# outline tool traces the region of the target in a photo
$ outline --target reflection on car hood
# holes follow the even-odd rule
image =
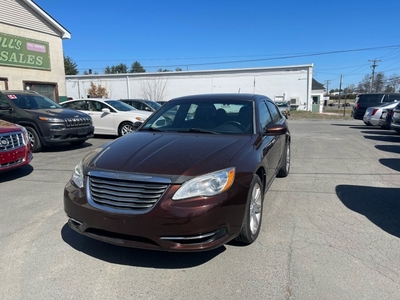
[[[16,132],[21,131],[21,128],[14,124],[6,121],[4,120],[0,120],[0,135],[1,133],[5,133]]]
[[[229,167],[228,163],[232,158],[251,138],[249,135],[245,136],[233,135],[219,135],[184,133],[160,133],[142,132],[138,131],[127,135],[118,139],[105,148],[105,150],[93,158],[91,162],[86,162],[91,167],[112,171],[116,171],[174,176],[193,176],[207,173]]]
[[[152,113],[150,112],[138,110],[134,110],[130,111],[118,111],[118,114],[130,116],[128,117],[141,117],[145,119],[147,119]]]
[[[82,112],[70,109],[56,108],[54,109],[40,109],[34,110],[30,109],[24,110],[26,111],[34,114],[38,116],[49,117],[55,118],[59,118],[64,119],[62,118],[85,117],[89,117],[87,114]]]

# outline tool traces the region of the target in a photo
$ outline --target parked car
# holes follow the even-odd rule
[[[287,119],[290,114],[290,102],[284,101],[275,101],[275,103],[279,109],[282,114],[283,114]]]
[[[21,125],[26,128],[32,148],[33,152],[41,151],[42,147],[68,142],[72,144],[82,144],[88,139],[93,137],[94,128],[92,124],[92,119],[87,114],[68,109],[64,109],[59,104],[44,96],[31,91],[18,91],[2,90],[0,93],[0,119]]]
[[[288,176],[290,168],[291,138],[287,122],[271,99],[261,95],[245,94],[212,94],[188,96],[171,100],[140,125],[136,131],[113,141],[88,154],[76,166],[70,181],[66,184],[64,192],[64,209],[69,219],[68,223],[71,228],[84,235],[113,244],[139,248],[173,251],[200,251],[214,249],[234,239],[244,244],[250,244],[256,240],[261,228],[264,196],[276,176],[283,177]],[[164,114],[173,109],[178,110],[172,123],[165,123]]]
[[[154,101],[141,99],[121,99],[120,101],[124,102],[124,103],[128,104],[137,109],[140,110],[152,112],[158,110],[161,106],[162,105]]]
[[[378,106],[370,107],[369,106],[366,110],[363,118],[363,122],[367,125],[374,126],[380,126],[382,122],[383,118],[382,113],[384,109],[390,109],[395,107],[398,103],[397,101],[393,101],[395,102],[385,103]]]
[[[32,152],[32,147],[29,139],[27,130],[22,126],[15,124],[2,120],[0,120],[0,171],[7,171],[21,167],[30,163],[33,157]]]
[[[94,128],[94,133],[97,134],[122,136],[133,131],[133,124],[138,121],[142,122],[152,114],[150,112],[140,111],[125,103],[118,100],[104,99],[93,99],[89,98],[87,99],[81,99],[69,100],[61,103],[61,107],[78,110],[87,114],[92,117]]]
[[[391,129],[391,125],[392,121],[393,113],[394,108],[389,109],[385,108],[384,110],[383,108],[382,115],[380,120],[380,124],[381,128],[386,129]]]
[[[400,102],[396,105],[397,106],[393,108],[392,121],[390,125],[392,129],[396,131],[398,133],[400,133]]]
[[[363,120],[365,112],[368,107],[373,107],[378,106],[382,104],[396,101],[400,101],[400,93],[367,93],[363,94],[359,94],[356,98],[352,110],[351,114],[354,119],[358,119]]]

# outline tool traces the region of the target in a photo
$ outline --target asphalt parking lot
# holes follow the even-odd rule
[[[399,299],[400,279],[400,136],[394,132],[366,126],[359,120],[289,120],[292,137],[292,151],[291,174],[286,178],[276,178],[265,198],[262,232],[254,244],[244,247],[231,243],[213,251],[198,253],[170,253],[124,248],[95,241],[74,232],[67,226],[62,201],[63,189],[75,165],[87,152],[113,138],[96,137],[79,147],[66,146],[53,148],[35,154],[30,166],[0,175],[0,299],[244,299],[395,299]]]

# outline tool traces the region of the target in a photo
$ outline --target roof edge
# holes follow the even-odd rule
[[[58,29],[61,33],[62,39],[70,39],[71,37],[71,33],[53,18],[44,10],[32,0],[21,0],[24,2],[44,18],[53,26]]]

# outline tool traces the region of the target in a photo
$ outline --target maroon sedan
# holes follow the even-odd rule
[[[290,134],[286,120],[272,100],[265,96],[250,94],[212,94],[188,96],[170,100],[142,124],[137,124],[137,131],[106,144],[90,153],[78,163],[64,191],[64,208],[69,218],[68,223],[71,228],[84,235],[113,244],[138,248],[172,251],[198,251],[214,249],[234,239],[244,244],[250,244],[256,240],[261,228],[264,195],[276,176],[284,177],[288,175],[290,167]],[[172,120],[164,116],[171,116],[171,110],[175,113]]]
[[[8,171],[25,165],[30,163],[32,159],[32,149],[31,144],[29,141],[28,134],[25,128],[19,125],[14,124],[0,119],[0,171]]]

